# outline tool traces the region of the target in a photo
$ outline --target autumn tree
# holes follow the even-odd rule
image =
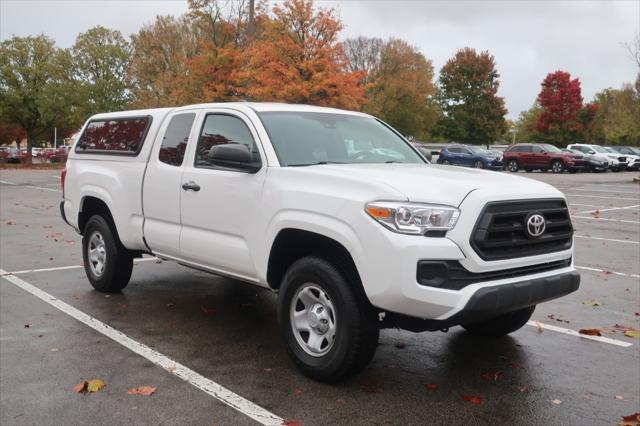
[[[507,112],[503,98],[498,96],[499,78],[494,57],[486,51],[478,53],[474,49],[467,47],[458,51],[443,67],[440,72],[438,102],[443,114],[439,126],[443,135],[453,141],[472,144],[489,144],[502,136],[506,130],[505,116]]]
[[[344,50],[348,60],[347,70],[354,72],[364,71],[364,81],[369,82],[377,72],[380,66],[382,50],[385,43],[382,38],[371,38],[361,36],[348,39],[343,42]]]
[[[364,89],[360,83],[363,73],[349,71],[348,62],[338,38],[342,25],[334,10],[325,8],[315,9],[311,0],[286,0],[281,4],[276,4],[273,8],[271,17],[262,24],[262,33],[244,50],[242,67],[237,76],[236,88],[239,95],[257,101],[276,101],[311,104],[355,109],[359,109],[364,103]]]
[[[196,30],[189,19],[185,17],[177,18],[170,16],[158,16],[154,22],[141,28],[138,33],[132,36],[132,54],[128,77],[134,100],[132,107],[156,107],[176,105],[182,101],[174,94],[184,82],[184,76],[189,74],[188,61],[200,52]]]
[[[542,110],[537,119],[536,128],[545,138],[547,142],[562,146],[579,139],[584,128],[576,118],[583,107],[583,99],[581,95],[581,85],[578,78],[572,79],[568,72],[557,71],[548,74],[542,83],[542,88],[537,100]]]
[[[75,94],[79,95],[80,114],[85,117],[101,112],[118,111],[124,109],[131,100],[131,93],[128,87],[127,74],[131,56],[130,45],[119,31],[111,30],[101,26],[97,26],[79,35],[72,49],[72,70],[73,76],[78,82],[79,91]]]
[[[74,106],[69,103],[68,96],[74,89],[69,78],[71,62],[68,52],[58,49],[50,38],[42,35],[33,37],[16,37],[3,41],[0,45],[0,114],[5,122],[21,127],[24,131],[27,139],[27,148],[29,153],[39,138],[44,136],[54,127],[68,127],[71,116],[69,110]]]
[[[404,134],[422,138],[427,138],[436,121],[437,115],[437,108],[432,100],[436,90],[433,81],[434,72],[432,64],[414,47],[399,39],[391,39],[381,44],[379,53],[375,53],[374,49],[378,42],[374,41],[367,43],[362,40],[355,42],[369,47],[364,50],[365,55],[360,57],[353,49],[354,42],[349,42],[352,46],[351,50],[352,64],[363,65],[363,71],[368,72],[367,97],[367,103],[364,107],[365,111],[379,117]],[[367,49],[372,57],[364,59]]]
[[[26,134],[20,126],[10,122],[0,121],[0,145],[9,145],[15,143],[19,149],[23,139],[26,138]]]
[[[593,118],[586,130],[586,136],[590,142],[603,144],[640,145],[640,102],[640,96],[631,85],[627,84],[620,89],[606,89],[595,95],[593,104],[596,110]]]

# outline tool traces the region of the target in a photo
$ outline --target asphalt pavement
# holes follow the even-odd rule
[[[81,266],[80,237],[60,219],[58,205],[61,195],[57,171],[0,170],[0,289],[0,425],[158,424],[165,425],[227,425],[288,422],[309,425],[342,424],[424,424],[613,425],[623,416],[640,411],[640,340],[624,335],[625,328],[640,329],[640,185],[631,182],[636,173],[570,174],[531,173],[526,176],[548,182],[567,194],[576,232],[576,264],[582,276],[581,290],[566,297],[539,305],[529,325],[505,338],[487,341],[469,336],[459,327],[443,332],[417,334],[398,330],[382,330],[377,355],[363,373],[339,385],[324,385],[305,378],[293,366],[280,343],[273,293],[247,284],[194,271],[173,263],[147,258],[135,265],[131,283],[121,294],[105,295],[92,290]],[[100,378],[108,385],[102,391],[78,395],[73,387],[82,381]],[[602,339],[582,338],[576,331],[585,328],[599,328]],[[157,391],[149,396],[127,394],[128,389],[152,385]]]

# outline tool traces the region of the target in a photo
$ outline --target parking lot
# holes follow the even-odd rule
[[[80,237],[60,219],[58,206],[61,196],[57,171],[3,170],[0,175],[0,273],[0,424],[74,424],[278,424],[288,420],[291,424],[457,424],[610,425],[620,421],[620,417],[640,411],[640,340],[624,335],[625,329],[640,329],[640,185],[631,181],[637,173],[570,174],[530,173],[526,176],[552,184],[567,195],[575,227],[576,266],[583,277],[579,292],[538,306],[530,325],[506,338],[490,341],[471,337],[458,327],[442,332],[416,334],[397,330],[383,330],[375,360],[359,375],[340,385],[325,385],[307,379],[297,371],[281,346],[276,319],[275,294],[250,285],[192,270],[148,257],[136,264],[131,283],[121,294],[105,295],[92,290],[81,266]],[[108,385],[98,393],[79,394],[74,391],[75,384],[98,377]],[[152,396],[129,395],[126,390],[141,386],[157,387]],[[602,338],[581,336],[578,329],[599,328]]]

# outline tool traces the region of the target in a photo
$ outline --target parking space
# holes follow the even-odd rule
[[[310,424],[616,424],[621,416],[640,411],[640,341],[624,335],[624,328],[640,329],[640,185],[632,183],[633,173],[571,174],[530,173],[525,176],[551,183],[567,194],[576,230],[576,264],[583,276],[580,291],[538,307],[530,325],[506,338],[487,342],[470,336],[457,327],[445,332],[415,334],[397,330],[383,330],[375,358],[363,373],[340,385],[323,385],[305,378],[292,366],[280,342],[275,309],[275,294],[229,279],[216,277],[149,257],[135,266],[131,283],[121,294],[105,295],[92,291],[81,267],[80,238],[59,219],[57,173],[50,171],[2,171],[0,178],[0,269],[15,274],[5,275],[0,284],[0,424],[84,424],[88,423],[177,424],[222,424],[277,423],[287,420]],[[97,378],[104,379],[108,388],[93,395],[79,395],[72,388],[77,382]],[[598,328],[607,340],[593,340],[571,334],[583,328]],[[127,389],[146,385],[158,388],[152,396],[127,395]]]

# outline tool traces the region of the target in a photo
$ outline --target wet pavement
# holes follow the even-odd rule
[[[625,336],[619,326],[640,329],[640,185],[631,183],[633,173],[560,175],[531,173],[526,176],[553,184],[567,194],[576,230],[576,263],[583,278],[579,292],[538,306],[532,320],[566,329],[599,328],[604,336],[629,346],[591,340],[530,325],[502,339],[488,341],[469,336],[459,327],[443,332],[416,334],[398,330],[383,330],[375,358],[362,374],[336,386],[317,383],[302,376],[288,359],[278,335],[274,294],[247,284],[194,271],[172,263],[150,259],[136,264],[130,285],[121,294],[105,295],[92,290],[81,267],[80,237],[59,219],[59,187],[57,171],[0,171],[0,268],[54,297],[285,420],[297,420],[306,425],[343,424],[443,424],[616,425],[621,416],[640,411],[640,340]],[[0,424],[203,424],[248,424],[256,422],[243,413],[127,348],[4,278],[0,284]],[[108,386],[96,394],[82,395],[73,392],[74,384],[98,377]],[[127,389],[146,385],[158,388],[152,396],[128,395]],[[582,303],[596,301],[599,306]]]

